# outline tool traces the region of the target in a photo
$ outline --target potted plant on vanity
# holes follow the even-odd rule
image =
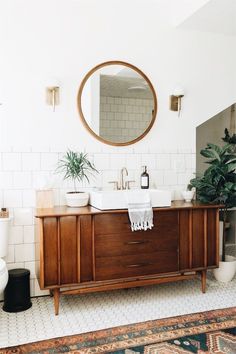
[[[80,153],[68,150],[62,158],[58,162],[58,166],[56,171],[64,174],[64,179],[69,179],[73,181],[74,185],[74,191],[66,192],[66,200],[67,206],[74,207],[80,207],[88,205],[89,196],[88,192],[81,191],[77,191],[76,182],[82,182],[85,180],[89,183],[89,176],[93,175],[98,172],[94,166],[89,160],[86,153],[80,152]]]
[[[205,171],[203,176],[191,179],[189,189],[196,188],[197,198],[204,203],[216,203],[224,205],[222,208],[221,217],[223,223],[222,242],[222,257],[218,268],[213,271],[215,278],[220,281],[226,282],[232,280],[236,271],[236,259],[226,255],[226,228],[228,212],[229,208],[236,207],[236,176],[235,172],[236,166],[236,161],[235,146],[231,143],[227,143],[222,147],[208,143],[206,148],[201,150],[201,155],[207,158],[206,163],[210,165]],[[227,142],[226,138],[222,139]]]

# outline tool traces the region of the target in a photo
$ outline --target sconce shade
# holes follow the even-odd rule
[[[178,86],[177,85],[174,89],[172,94],[177,97],[183,97],[184,95],[184,91],[182,87]]]

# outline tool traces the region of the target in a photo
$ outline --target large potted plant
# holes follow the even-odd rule
[[[226,138],[222,139],[227,142],[223,147],[208,143],[206,148],[201,150],[201,155],[208,159],[206,162],[209,166],[201,177],[196,177],[190,181],[189,189],[195,187],[196,191],[197,199],[204,203],[218,203],[223,205],[222,208],[223,233],[222,240],[222,258],[219,264],[219,268],[214,270],[214,274],[217,280],[226,282],[232,280],[235,274],[236,268],[236,262],[234,258],[226,256],[226,225],[229,208],[236,206],[236,176],[235,172],[236,166],[236,162],[235,145]]]
[[[93,175],[98,172],[94,166],[89,160],[86,153],[80,152],[80,153],[68,150],[62,158],[58,162],[58,166],[56,171],[64,174],[64,179],[69,179],[73,181],[74,185],[74,191],[66,192],[66,200],[67,206],[74,207],[80,207],[88,205],[89,196],[89,192],[79,191],[77,189],[76,182],[82,182],[85,180],[89,183],[89,176]]]

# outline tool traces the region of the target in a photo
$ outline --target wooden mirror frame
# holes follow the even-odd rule
[[[135,143],[145,137],[152,127],[156,118],[157,112],[157,98],[156,93],[153,86],[151,82],[145,74],[139,69],[135,66],[126,62],[120,61],[108,61],[97,65],[88,72],[83,79],[79,88],[77,99],[78,108],[79,114],[83,124],[88,131],[98,140],[106,144],[116,146],[127,146]],[[152,120],[148,126],[142,134],[136,138],[130,141],[124,142],[112,142],[103,138],[98,135],[91,129],[86,120],[83,113],[81,100],[83,89],[87,81],[92,74],[97,70],[108,65],[122,65],[130,68],[134,70],[144,78],[148,84],[151,90],[153,95],[154,105],[154,110]]]

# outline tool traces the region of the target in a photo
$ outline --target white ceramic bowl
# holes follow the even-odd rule
[[[182,195],[186,203],[187,202],[191,202],[192,198],[193,200],[194,194],[194,190],[190,190],[192,191],[182,191]]]

